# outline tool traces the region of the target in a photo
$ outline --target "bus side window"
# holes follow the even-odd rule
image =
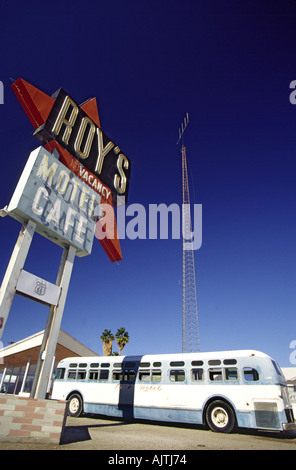
[[[175,382],[184,382],[185,380],[185,371],[183,370],[179,370],[175,369],[170,371],[170,381]]]
[[[150,372],[148,371],[139,371],[139,381],[144,382],[149,382],[150,380]]]
[[[222,369],[209,369],[209,377],[210,381],[222,381]]]
[[[109,370],[105,369],[101,370],[100,371],[99,380],[108,380],[109,376]]]
[[[130,382],[135,380],[135,370],[129,369],[125,369],[124,374],[124,381]]]
[[[68,379],[76,379],[76,370],[69,370],[68,373]]]
[[[194,381],[202,381],[203,379],[203,369],[201,368],[196,368],[191,370],[191,380]]]
[[[80,380],[84,380],[86,377],[86,371],[84,371],[78,370],[77,379]]]
[[[161,380],[161,370],[152,370],[151,378],[151,382],[160,382]]]
[[[122,371],[120,370],[113,370],[113,377],[112,375],[113,380],[117,381],[121,381],[122,379]]]
[[[97,380],[98,378],[98,371],[90,371],[89,374],[89,380]]]
[[[228,381],[237,381],[238,379],[238,369],[236,368],[225,368],[225,379]]]
[[[64,379],[65,373],[65,368],[58,368],[56,371],[55,376],[55,380],[60,380]]]
[[[254,369],[250,367],[246,367],[243,369],[244,377],[245,381],[249,382],[258,381],[259,379],[259,375],[256,369]]]

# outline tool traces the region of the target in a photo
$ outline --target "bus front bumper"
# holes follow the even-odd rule
[[[294,423],[284,423],[283,426],[284,431],[287,431],[296,430],[296,422],[292,422]]]

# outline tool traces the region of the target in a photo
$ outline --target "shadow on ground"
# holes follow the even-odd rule
[[[115,426],[126,425],[130,422],[117,422],[115,423],[109,423],[95,424],[76,426],[65,426],[61,439],[60,443],[61,445],[66,444],[87,441],[92,439],[89,432],[89,429],[94,428],[108,427]]]

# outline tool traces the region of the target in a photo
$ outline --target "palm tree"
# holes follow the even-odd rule
[[[100,338],[102,340],[103,344],[103,355],[106,356],[111,356],[112,354],[112,343],[114,339],[114,335],[110,332],[112,331],[110,330],[105,329],[102,334]]]
[[[122,327],[118,329],[116,335],[115,335],[119,350],[119,355],[121,355],[121,353],[124,347],[129,341],[129,335],[127,331],[124,330],[126,329]]]

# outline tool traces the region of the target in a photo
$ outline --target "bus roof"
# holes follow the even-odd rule
[[[270,358],[267,354],[257,350],[233,350],[231,351],[219,351],[207,352],[185,353],[159,354],[138,355],[122,356],[103,356],[77,357],[69,357],[62,360],[59,364],[71,362],[80,363],[85,362],[89,362],[93,363],[98,362],[108,362],[113,363],[139,361],[143,362],[146,361],[164,361],[168,360],[172,361],[183,360],[197,360],[220,359],[226,359],[248,357],[252,356]]]

